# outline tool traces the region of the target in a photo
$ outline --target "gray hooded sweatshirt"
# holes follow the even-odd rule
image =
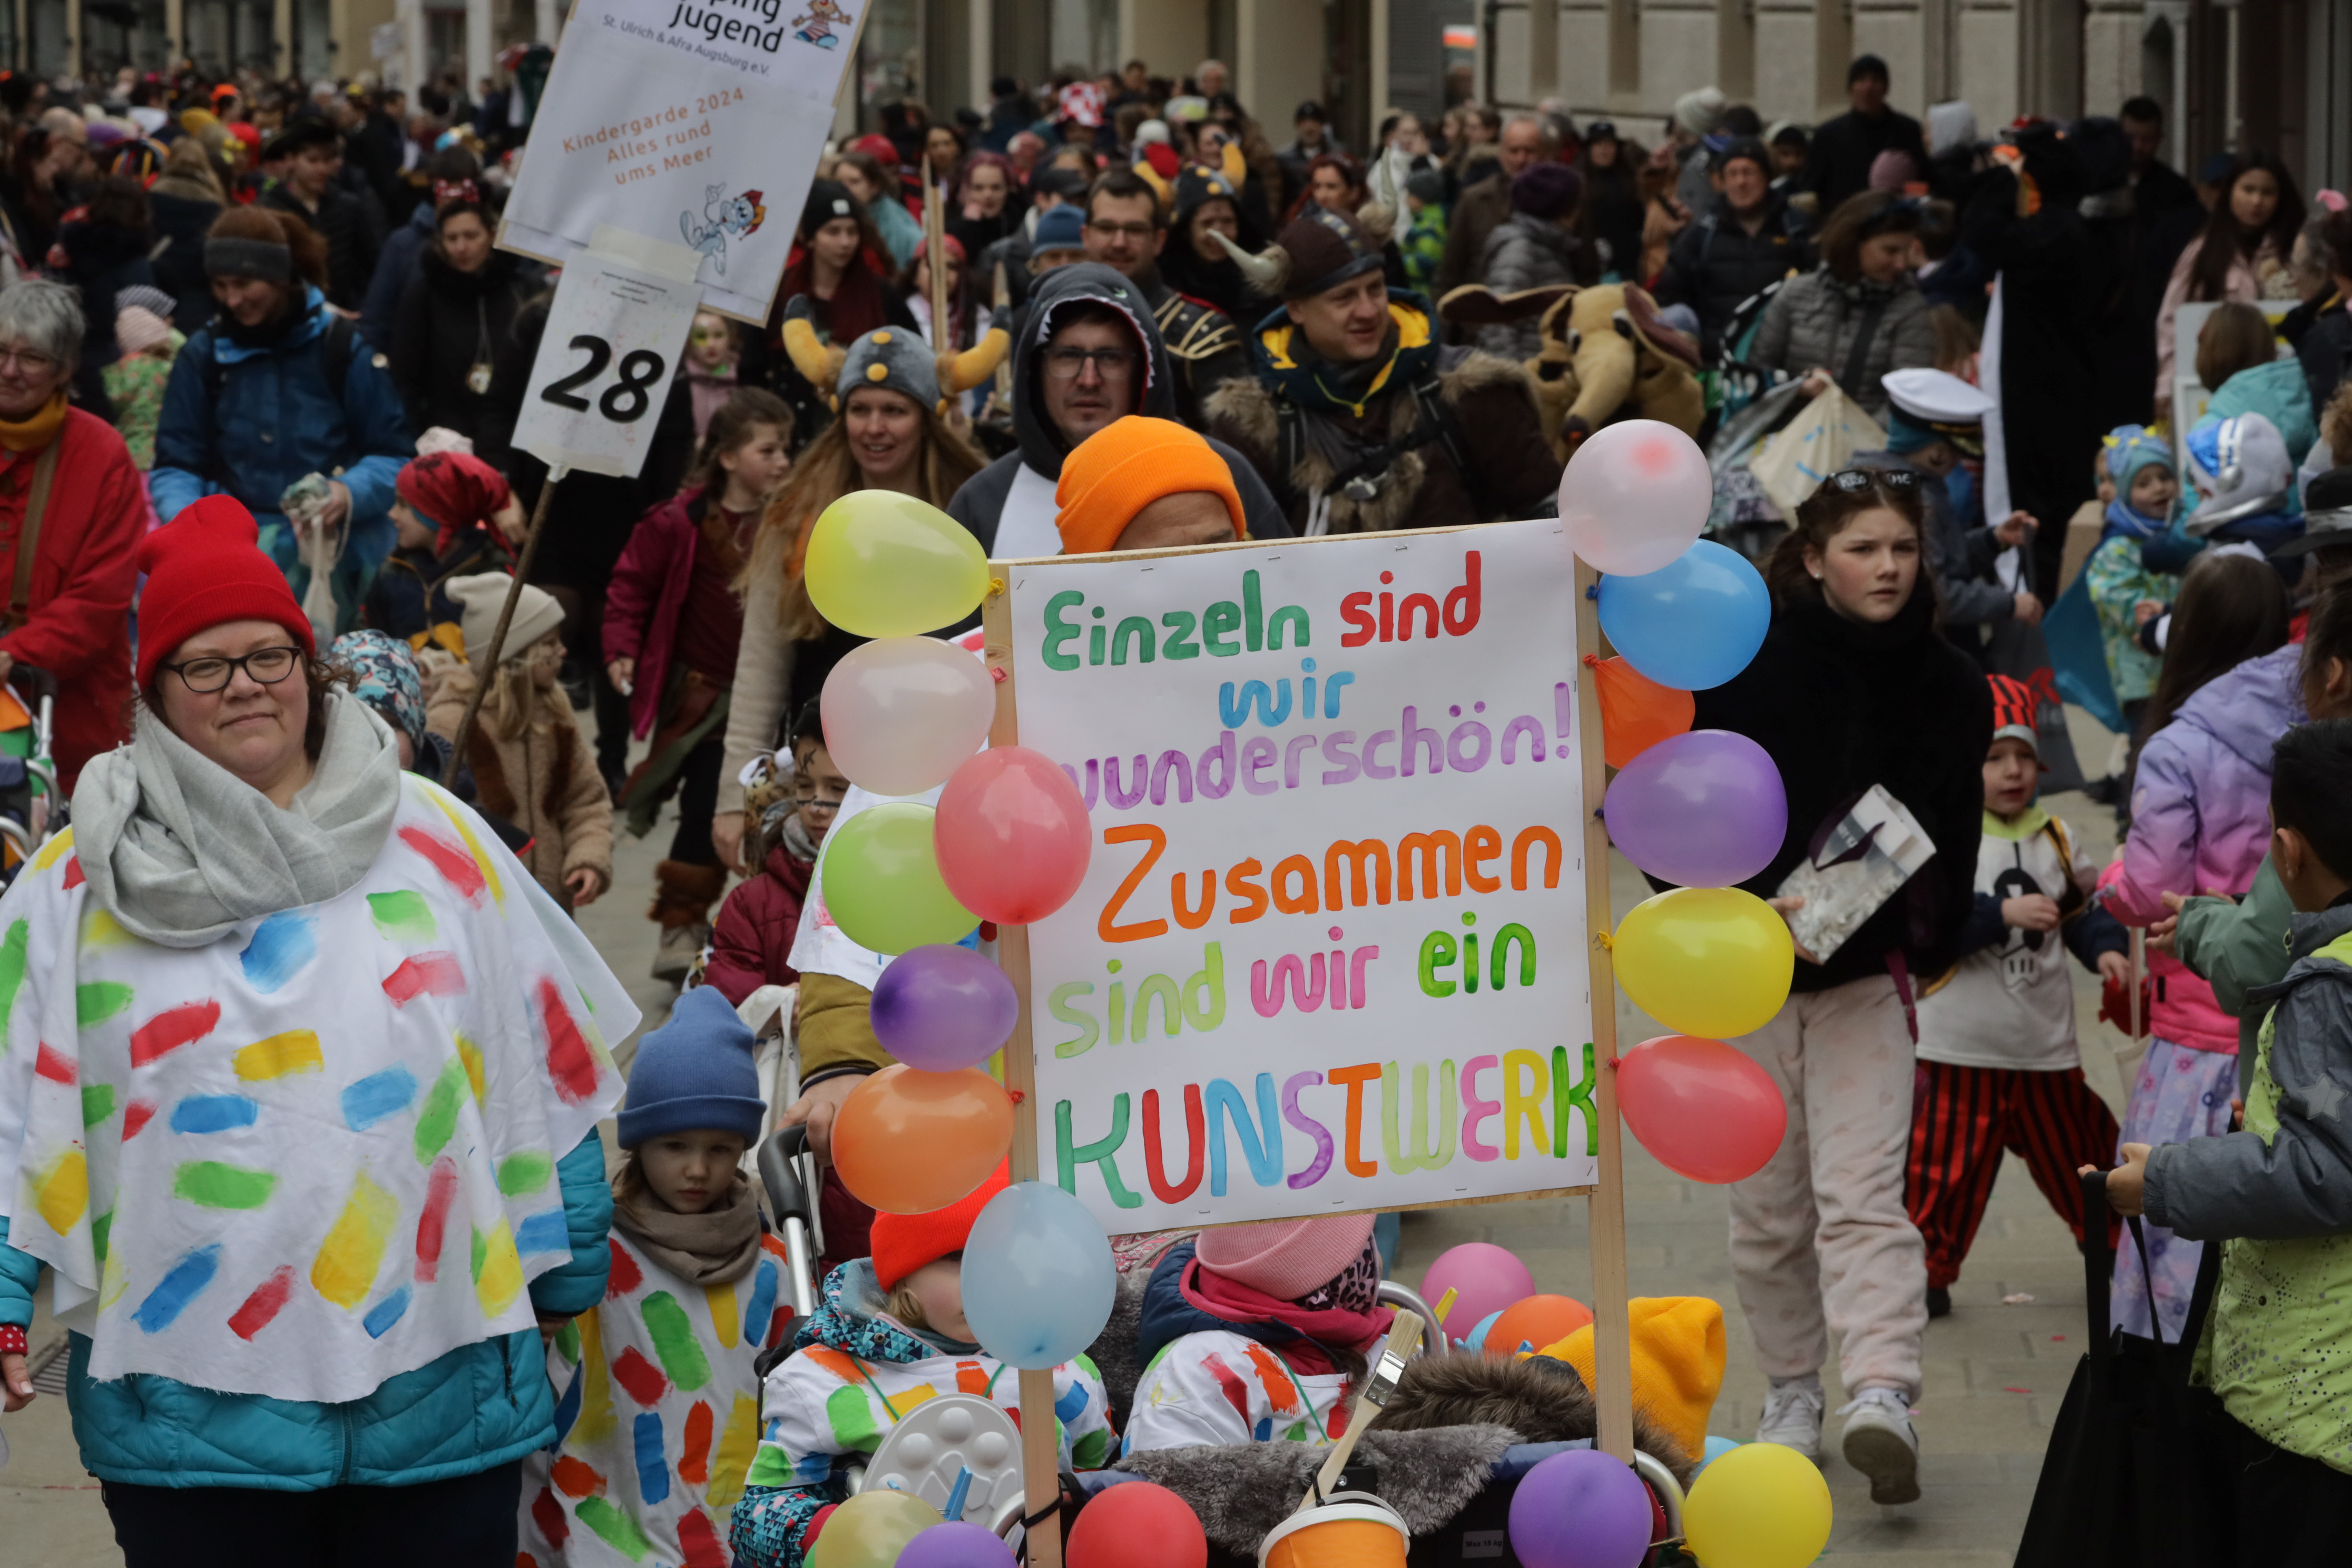
[[[1088,261],[1055,269],[1033,284],[1024,313],[1015,326],[1013,353],[1013,420],[1020,448],[996,460],[964,484],[950,500],[947,511],[972,532],[988,556],[1006,559],[1060,553],[1055,493],[1071,443],[1045,416],[1044,401],[1045,348],[1059,312],[1076,303],[1094,302],[1111,306],[1128,321],[1147,358],[1147,378],[1135,413],[1171,421],[1178,418],[1171,367],[1156,323],[1140,289],[1110,267]],[[1295,531],[1257,471],[1233,448],[1212,438],[1209,444],[1232,470],[1251,539],[1291,538]]]

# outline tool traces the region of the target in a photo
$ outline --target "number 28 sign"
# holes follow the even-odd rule
[[[514,443],[558,468],[572,468],[614,476],[635,477],[643,467],[699,300],[700,288],[589,251],[563,268],[516,426]]]

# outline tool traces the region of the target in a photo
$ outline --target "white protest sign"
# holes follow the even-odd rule
[[[562,272],[514,432],[513,444],[558,468],[633,478],[641,472],[700,299],[698,284],[598,251],[581,252]]]
[[[865,0],[594,0],[573,10],[552,68],[500,230],[500,244],[543,258],[567,262],[602,224],[695,249],[709,307],[763,323],[788,255],[862,19]]]
[[[1574,563],[1559,521],[1543,520],[1442,532],[1360,535],[1143,558],[1076,558],[1004,564],[1018,742],[1064,764],[1087,796],[1096,842],[1086,882],[1067,906],[1028,930],[1037,1172],[1077,1194],[1114,1233],[1476,1199],[1592,1185],[1600,1170],[1588,942]]]

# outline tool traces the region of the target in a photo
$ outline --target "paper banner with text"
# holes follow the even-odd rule
[[[1574,565],[1559,522],[1547,520],[1445,532],[1367,535],[1145,558],[1070,559],[1007,564],[1018,739],[1069,769],[1088,802],[1097,845],[1082,890],[1029,932],[1039,1173],[1079,1194],[1113,1233],[1447,1202],[1590,1185],[1597,1170],[1578,718]]]
[[[698,275],[708,307],[763,323],[788,255],[844,74],[854,58],[864,0],[594,0],[574,9],[563,36],[501,226],[500,244],[551,261],[568,261],[601,224],[692,248],[702,257]]]

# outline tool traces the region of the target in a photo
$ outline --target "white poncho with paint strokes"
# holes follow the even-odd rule
[[[299,1401],[348,1402],[457,1348],[534,1326],[526,1283],[571,1257],[556,1165],[621,1099],[622,1083],[603,1042],[635,1028],[638,1012],[585,939],[467,808],[424,779],[404,774],[404,797],[383,850],[357,884],[332,900],[249,921],[202,949],[167,949],[130,935],[92,899],[68,834],[47,844],[0,902],[0,1201],[12,1245],[53,1265],[59,1319],[91,1338],[90,1376],[157,1373],[204,1388]]]

